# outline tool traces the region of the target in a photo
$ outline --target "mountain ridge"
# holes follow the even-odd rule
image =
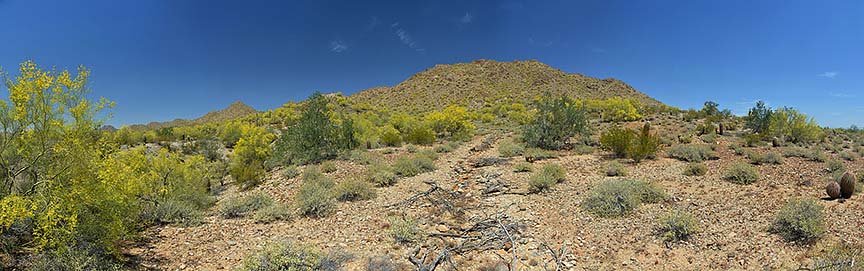
[[[233,120],[252,114],[258,113],[258,111],[241,101],[235,101],[225,108],[218,110],[209,112],[195,119],[185,119],[179,118],[171,121],[163,122],[151,122],[147,124],[140,124],[130,125],[129,127],[134,130],[145,130],[158,129],[172,127],[196,125],[214,122],[219,122]]]

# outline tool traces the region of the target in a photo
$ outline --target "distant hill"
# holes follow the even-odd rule
[[[182,119],[178,119],[168,122],[151,122],[145,125],[141,124],[135,125],[131,125],[130,128],[137,130],[144,130],[157,129],[171,127],[195,125],[213,122],[219,122],[232,120],[243,117],[248,115],[257,113],[258,111],[251,107],[237,100],[226,108],[219,110],[206,113],[204,116],[192,120]]]
[[[635,98],[646,104],[661,104],[660,102],[633,88],[620,80],[610,78],[599,79],[579,74],[569,74],[534,60],[524,61],[502,62],[490,60],[478,60],[468,63],[438,65],[414,75],[393,87],[377,87],[361,91],[350,96],[355,101],[408,112],[422,112],[440,109],[451,104],[458,104],[470,107],[478,107],[490,101],[509,99],[525,101],[541,95],[547,91],[557,95],[565,95],[575,98],[600,99],[614,97]]]

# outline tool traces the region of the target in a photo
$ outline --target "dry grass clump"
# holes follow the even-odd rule
[[[582,208],[600,217],[619,217],[631,212],[643,203],[655,203],[661,201],[667,197],[666,193],[662,189],[644,181],[621,179],[604,181],[592,189],[588,197],[581,204]]]

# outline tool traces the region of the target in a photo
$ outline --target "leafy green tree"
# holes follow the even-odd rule
[[[269,145],[273,140],[274,136],[264,128],[255,126],[251,124],[244,123],[240,125],[241,136],[234,148],[234,151],[231,157],[231,163],[229,171],[232,177],[239,183],[248,186],[255,185],[263,178],[266,171],[265,162],[271,157],[271,149]]]
[[[580,135],[585,136],[589,131],[588,121],[584,106],[580,106],[573,100],[565,96],[555,98],[547,94],[534,103],[537,111],[533,118],[523,127],[523,138],[529,147],[538,147],[544,149],[559,149],[565,146],[568,139],[574,136]]]
[[[763,101],[758,101],[755,107],[751,108],[748,112],[746,119],[745,127],[751,129],[755,133],[764,133],[769,129],[771,117],[773,110],[769,107],[767,107]]]
[[[822,129],[819,127],[814,118],[807,116],[792,108],[785,107],[776,110],[771,114],[769,128],[769,134],[778,138],[782,141],[796,143],[811,142],[819,139],[822,135]]]
[[[471,121],[471,115],[466,108],[455,105],[451,105],[440,111],[436,111],[428,114],[425,118],[433,131],[437,133],[439,137],[461,140],[469,138],[476,127],[474,125]]]
[[[315,163],[327,159],[335,157],[339,151],[356,147],[357,142],[355,138],[353,121],[347,121],[347,117],[339,123],[334,121],[334,114],[328,106],[328,98],[317,92],[308,99],[296,124],[283,133],[278,142],[275,151],[280,163],[285,164],[293,163],[298,164]]]

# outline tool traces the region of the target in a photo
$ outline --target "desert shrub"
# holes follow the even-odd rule
[[[707,166],[703,163],[699,162],[690,162],[692,163],[688,163],[687,167],[685,168],[684,175],[691,176],[702,176],[706,174],[708,169],[707,170]]]
[[[405,148],[408,153],[416,153],[418,151],[418,147],[416,145],[410,144],[411,145],[407,145]]]
[[[281,176],[286,179],[292,179],[300,175],[300,172],[297,166],[291,165],[282,168],[281,172]]]
[[[854,161],[856,160],[858,156],[854,153],[850,151],[844,151],[839,153],[839,157],[843,159],[844,160],[850,161]]]
[[[579,144],[574,146],[573,147],[572,151],[577,154],[582,155],[586,155],[593,154],[595,148],[589,145],[581,144]]]
[[[835,159],[831,159],[826,162],[827,169],[829,173],[836,173],[845,171],[846,167],[844,163],[842,161]]]
[[[278,164],[301,164],[314,163],[333,158],[341,151],[356,148],[359,144],[354,135],[354,121],[350,118],[335,118],[333,112],[328,106],[328,98],[316,92],[306,102],[297,122],[281,135],[274,148],[274,158]]]
[[[428,158],[433,161],[438,160],[439,156],[439,154],[433,151],[428,149],[424,149],[417,152],[416,155]]]
[[[619,217],[632,211],[642,203],[652,203],[662,201],[666,196],[665,192],[661,189],[651,184],[642,181],[621,179],[604,181],[592,189],[588,197],[583,201],[581,205],[583,209],[601,217]]]
[[[631,144],[636,136],[635,132],[629,129],[619,128],[616,127],[611,129],[605,133],[600,136],[601,148],[605,150],[610,151],[617,157],[626,157]]]
[[[533,171],[533,166],[531,163],[525,162],[519,162],[514,165],[513,171],[516,172],[529,172]]]
[[[455,150],[458,145],[454,146],[454,144],[448,143],[446,144],[440,144],[434,147],[433,150],[434,152],[439,153],[449,153]]]
[[[379,128],[380,139],[381,143],[385,146],[396,147],[401,146],[402,140],[401,136],[398,130],[391,125],[386,125]]]
[[[646,158],[651,158],[655,156],[656,152],[659,152],[661,137],[651,133],[650,128],[650,124],[646,123],[638,133],[629,146],[627,152],[627,156],[632,159],[637,163]]]
[[[125,270],[121,264],[113,262],[110,258],[100,254],[92,248],[62,248],[57,250],[49,251],[33,256],[33,260],[27,270],[38,271],[115,271]]]
[[[408,217],[390,216],[392,217],[388,217],[389,227],[389,234],[396,242],[401,243],[409,243],[417,241],[420,237],[421,233],[416,221]]]
[[[579,106],[578,103],[565,96],[554,98],[547,93],[535,103],[537,111],[533,118],[523,127],[523,138],[528,146],[546,149],[559,149],[565,146],[568,139],[574,136],[580,135],[585,136],[589,131],[588,120],[584,106]]]
[[[439,137],[452,139],[463,140],[469,138],[475,129],[476,128],[471,121],[470,113],[463,107],[455,105],[451,105],[440,111],[436,111],[428,114],[425,118],[430,127]]]
[[[336,258],[327,256],[320,252],[307,246],[299,245],[286,241],[267,243],[264,248],[246,257],[242,262],[238,270],[245,271],[274,270],[312,270],[333,271],[340,270],[339,266],[346,260],[341,257]]]
[[[756,182],[759,178],[759,174],[758,170],[754,167],[748,164],[739,162],[733,164],[728,168],[724,174],[724,179],[737,184],[750,184]]]
[[[526,160],[530,162],[537,161],[545,160],[555,158],[558,156],[553,152],[536,148],[530,148],[525,150],[524,156]]]
[[[433,159],[425,155],[419,154],[406,157],[405,156],[401,157],[394,163],[393,168],[393,172],[400,176],[405,177],[411,177],[416,176],[423,173],[434,171],[435,167]]]
[[[533,174],[529,181],[529,190],[536,193],[541,192],[545,190],[550,188],[555,184],[562,182],[566,179],[566,172],[563,167],[557,164],[548,164],[544,165],[540,171]]]
[[[335,162],[333,161],[324,161],[319,166],[321,171],[325,173],[333,173],[333,172],[337,171],[337,166]]]
[[[357,149],[344,153],[342,160],[346,160],[362,165],[368,165],[380,160],[382,158],[379,154],[362,149]]]
[[[676,145],[666,150],[670,157],[680,160],[688,162],[701,162],[707,160],[714,159],[717,157],[715,152],[707,145]]]
[[[249,124],[241,124],[241,137],[237,142],[231,157],[229,172],[236,182],[245,187],[250,187],[258,184],[266,173],[265,162],[270,158],[271,150],[269,145],[274,136],[265,130],[266,129]]]
[[[271,223],[277,221],[285,221],[291,219],[291,211],[289,207],[283,204],[277,204],[275,203],[264,207],[258,210],[254,213],[253,218],[256,222],[263,223]]]
[[[606,176],[625,176],[626,174],[626,170],[623,164],[620,163],[616,161],[612,161],[612,162],[607,163],[605,171]]]
[[[241,127],[242,123],[235,121],[227,122],[217,128],[217,133],[220,140],[226,147],[233,148],[237,142],[238,142],[242,135]]]
[[[384,256],[377,256],[369,258],[366,264],[366,271],[393,271],[406,270],[407,267],[402,265],[398,264],[394,261],[388,257]]]
[[[676,242],[688,239],[693,234],[697,231],[697,223],[691,214],[685,212],[680,210],[677,210],[663,215],[659,218],[655,229],[658,235],[666,242]]]
[[[781,209],[776,215],[771,230],[781,236],[788,241],[797,242],[809,243],[821,237],[825,230],[823,219],[823,208],[816,200],[796,198],[798,199],[790,199]]]
[[[803,143],[815,141],[822,136],[822,129],[813,118],[805,115],[792,108],[785,107],[775,110],[770,116],[770,121],[768,133],[779,138],[784,142]]]
[[[758,165],[767,164],[773,164],[778,165],[783,163],[783,157],[779,154],[775,152],[769,152],[764,154],[760,154],[755,152],[749,152],[748,156],[752,164]]]
[[[366,180],[371,183],[381,187],[390,186],[396,183],[397,177],[390,167],[384,164],[379,162],[371,165],[366,168],[365,177]]]
[[[335,186],[334,191],[336,199],[340,201],[353,201],[366,200],[374,198],[376,194],[373,188],[370,183],[355,179],[349,179],[341,182]]]
[[[601,119],[608,122],[633,121],[641,119],[643,116],[639,113],[638,108],[641,107],[641,103],[636,99],[617,97],[612,97],[607,99],[597,100],[586,100],[582,101],[588,111],[599,114]]]
[[[243,217],[250,213],[273,204],[272,198],[268,195],[262,192],[255,192],[245,195],[226,199],[221,202],[218,209],[218,213],[224,218],[232,218]]]
[[[294,200],[297,208],[301,214],[311,217],[323,217],[328,215],[334,211],[336,207],[335,199],[332,190],[335,185],[333,181],[327,177],[321,175],[320,171],[307,169],[304,173],[304,180],[295,196]]]
[[[221,145],[218,141],[214,140],[198,140],[195,144],[196,149],[195,153],[203,156],[209,161],[213,161],[222,160],[222,154],[220,151]]]
[[[156,205],[152,208],[144,209],[144,213],[142,216],[155,222],[173,224],[183,226],[193,226],[201,224],[203,220],[203,213],[198,207],[183,201],[165,201]]]
[[[814,261],[813,267],[809,270],[851,271],[856,270],[862,262],[864,264],[864,246],[858,245],[853,245],[845,241],[838,244],[835,244],[823,250],[813,257]]]
[[[515,142],[511,139],[506,139],[501,141],[498,147],[499,155],[502,157],[511,157],[518,156],[524,154],[525,150],[524,146]]]

